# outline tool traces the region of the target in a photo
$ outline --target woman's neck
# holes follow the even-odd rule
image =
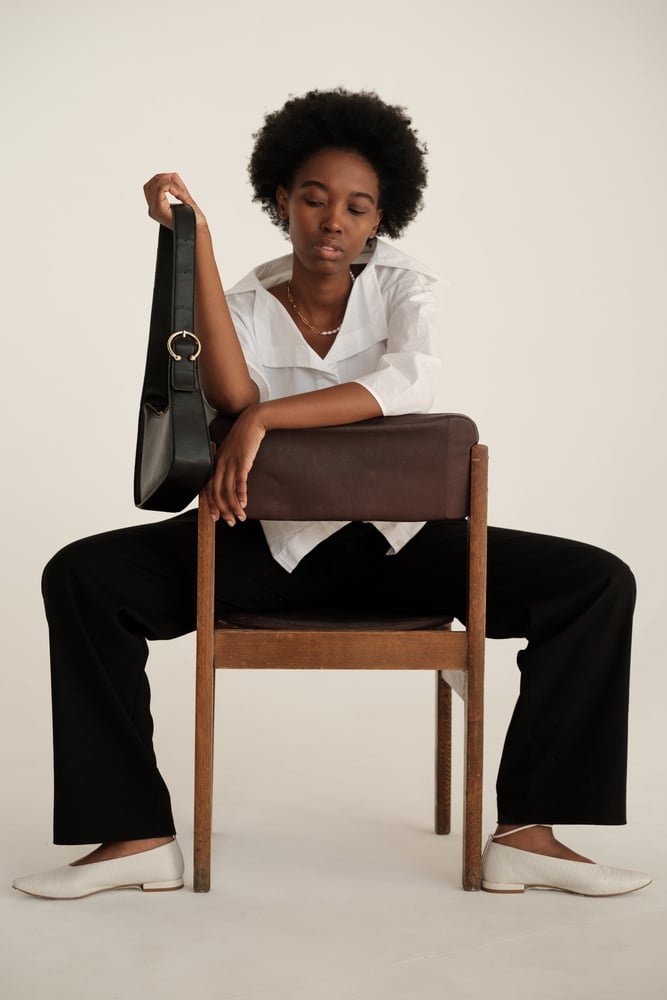
[[[303,312],[329,315],[335,313],[344,312],[354,279],[350,271],[346,270],[336,274],[327,274],[321,275],[308,272],[300,266],[297,259],[293,257],[293,265],[292,276],[289,283],[293,295]]]
[[[345,271],[340,274],[323,276],[306,273],[299,278],[299,272],[297,268],[290,279],[270,289],[271,293],[291,315],[292,319],[306,341],[321,357],[325,357],[333,345],[343,320],[354,278],[351,271]]]

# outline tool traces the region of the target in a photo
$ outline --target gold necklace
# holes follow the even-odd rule
[[[289,301],[297,315],[306,326],[314,333],[319,336],[334,336],[341,330],[342,322],[337,327],[331,330],[325,331],[318,330],[300,311],[293,296],[291,289],[290,281],[288,281],[287,288],[287,296]],[[355,277],[350,268],[349,273],[352,285],[354,283]]]

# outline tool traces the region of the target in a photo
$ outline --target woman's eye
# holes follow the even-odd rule
[[[305,199],[307,204],[310,206],[316,207],[320,207],[324,204],[321,202],[310,199]]]
[[[364,209],[359,209],[351,206],[349,210],[352,214],[357,215],[362,215],[367,213]]]

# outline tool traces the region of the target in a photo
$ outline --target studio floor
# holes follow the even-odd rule
[[[651,740],[646,713],[635,727],[633,822],[622,828],[575,828],[567,834],[573,846],[606,862],[651,871],[656,881],[647,889],[624,897],[589,899],[543,890],[508,896],[464,892],[460,886],[461,816],[459,735],[454,763],[454,830],[448,838],[432,834],[432,676],[255,673],[225,675],[218,687],[215,825],[212,892],[195,895],[192,890],[191,731],[170,713],[162,722],[158,752],[171,787],[186,864],[186,887],[183,891],[148,894],[128,889],[70,902],[45,901],[21,895],[8,886],[14,876],[69,861],[77,851],[49,845],[44,827],[50,811],[48,761],[27,760],[13,769],[15,813],[6,821],[0,896],[1,995],[9,1000],[145,1000],[190,997],[197,1000],[433,1000],[487,997],[494,1000],[663,999],[667,994],[665,853],[661,822],[653,816],[659,767],[643,766],[640,752]],[[493,825],[493,771],[511,701],[498,673],[488,687],[486,830]],[[174,672],[153,684],[156,717],[165,709],[165,685],[179,685],[189,713],[189,684]]]

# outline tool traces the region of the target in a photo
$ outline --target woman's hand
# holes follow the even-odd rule
[[[197,230],[208,228],[206,219],[178,174],[173,172],[157,174],[148,181],[143,188],[148,207],[148,213],[151,218],[167,228],[173,228],[172,214],[167,194],[192,207],[195,211]]]
[[[209,510],[216,521],[221,517],[228,525],[233,526],[237,519],[243,522],[246,518],[244,509],[247,504],[247,479],[262,441],[266,433],[266,427],[261,419],[261,405],[251,405],[238,417],[231,430],[216,452],[214,471],[206,487],[206,493]]]

